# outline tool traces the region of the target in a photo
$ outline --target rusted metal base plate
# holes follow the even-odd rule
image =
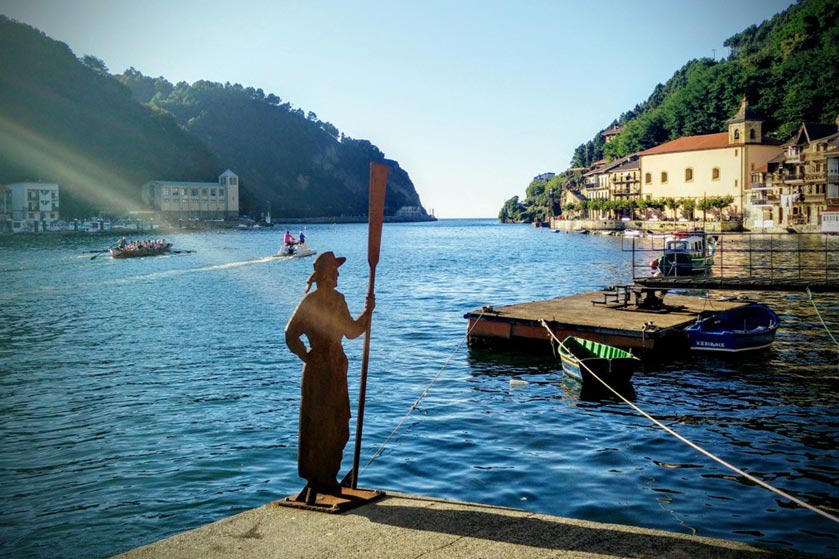
[[[343,487],[340,495],[318,494],[314,503],[308,504],[304,501],[300,501],[296,500],[298,496],[294,495],[272,503],[272,505],[277,506],[289,507],[320,512],[333,513],[341,513],[376,500],[385,496],[385,492],[377,490],[357,488],[355,489]]]

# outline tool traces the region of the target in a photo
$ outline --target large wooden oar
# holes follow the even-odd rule
[[[370,269],[370,273],[367,297],[368,301],[374,296],[376,267],[379,260],[388,167],[382,164],[371,163],[370,170],[369,214],[368,251],[368,262]],[[372,319],[369,319],[365,333],[360,382],[355,444],[352,469],[343,482],[353,489],[357,488],[364,413],[366,393],[366,386],[369,358],[371,327]]]

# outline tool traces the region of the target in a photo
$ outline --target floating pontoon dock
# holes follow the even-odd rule
[[[623,348],[650,352],[659,350],[665,341],[681,344],[685,342],[684,328],[692,323],[703,313],[714,313],[743,305],[743,301],[734,300],[728,301],[714,300],[691,296],[667,294],[665,290],[629,286],[618,286],[602,291],[499,307],[485,307],[467,313],[469,338],[470,345],[496,347],[550,350],[550,335],[541,321],[545,321],[555,336],[561,340],[571,335]]]

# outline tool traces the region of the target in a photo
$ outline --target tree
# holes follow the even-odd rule
[[[81,61],[84,65],[100,75],[106,76],[110,76],[108,68],[104,62],[100,59],[92,55],[87,54],[82,57]]]

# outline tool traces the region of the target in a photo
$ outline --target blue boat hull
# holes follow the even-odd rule
[[[779,319],[773,311],[764,305],[752,304],[724,312],[694,324],[686,329],[691,350],[725,352],[734,353],[762,349],[768,347],[774,340],[779,324]]]

